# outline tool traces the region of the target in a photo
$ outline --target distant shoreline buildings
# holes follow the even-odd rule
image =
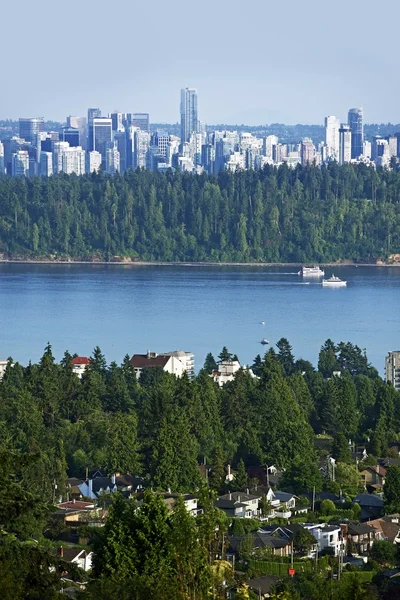
[[[352,108],[348,111],[347,123],[332,115],[325,117],[325,138],[318,143],[306,137],[295,143],[281,143],[277,135],[258,136],[252,133],[234,130],[207,130],[205,124],[199,120],[198,95],[196,88],[185,87],[181,90],[180,103],[180,138],[161,129],[150,131],[150,117],[148,113],[130,113],[116,112],[103,116],[100,108],[89,108],[86,117],[69,115],[66,119],[66,125],[55,131],[45,130],[45,118],[19,118],[19,134],[0,138],[0,173],[16,177],[50,176],[59,173],[83,175],[101,170],[108,174],[122,173],[129,169],[143,168],[161,172],[170,169],[193,173],[217,173],[223,169],[234,171],[238,169],[260,169],[267,165],[278,165],[285,164],[290,167],[310,164],[321,165],[335,161],[340,164],[357,163],[389,168],[400,160],[400,132],[384,137],[376,136],[366,141],[364,134],[364,116],[362,108]]]

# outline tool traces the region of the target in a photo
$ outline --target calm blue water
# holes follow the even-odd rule
[[[389,350],[400,349],[400,268],[356,267],[326,268],[327,277],[332,273],[348,281],[348,287],[343,289],[326,289],[312,279],[307,285],[293,268],[225,267],[144,267],[85,265],[13,265],[1,264],[0,269],[0,358],[11,356],[23,364],[39,359],[47,342],[51,343],[58,361],[65,350],[82,355],[90,355],[94,346],[99,345],[109,361],[120,362],[125,354],[142,353],[148,349],[159,352],[180,349],[194,351],[196,360],[196,368],[200,368],[208,351],[218,354],[223,345],[238,354],[242,363],[251,363],[256,355],[266,350],[259,341],[265,336],[273,345],[281,337],[287,337],[293,346],[295,355],[316,362],[320,345],[329,337],[336,341],[350,341],[366,349],[370,360],[383,374],[384,358]]]

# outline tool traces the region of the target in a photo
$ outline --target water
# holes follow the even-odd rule
[[[348,281],[348,288],[327,290],[315,279],[304,280],[296,274],[294,268],[228,267],[153,267],[101,265],[39,265],[1,264],[0,272],[0,359],[11,356],[23,364],[39,359],[47,342],[51,342],[56,359],[60,360],[65,350],[82,355],[90,355],[95,345],[99,345],[109,361],[120,362],[125,354],[144,353],[148,349],[158,352],[180,349],[194,351],[197,369],[201,367],[207,352],[218,354],[224,345],[237,354],[242,363],[251,363],[258,353],[263,354],[268,347],[260,344],[262,338],[267,338],[272,346],[280,337],[287,337],[292,345],[295,355],[316,362],[320,346],[328,338],[338,341],[350,341],[366,349],[370,361],[383,374],[385,356],[389,350],[400,349],[400,268],[354,267],[326,268],[326,275],[334,274]]]

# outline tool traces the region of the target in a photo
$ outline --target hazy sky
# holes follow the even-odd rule
[[[333,114],[344,120],[350,107],[363,105],[366,122],[400,122],[400,84],[397,30],[400,13],[400,0],[337,0],[331,3],[320,0],[148,0],[80,1],[28,0],[13,2],[5,0],[0,10],[2,41],[0,118],[41,116],[62,121],[68,114],[85,115],[89,106],[99,106],[104,113],[118,109],[123,112],[150,112],[151,121],[175,122],[179,120],[180,87],[190,86],[198,88],[200,120],[210,123],[322,123],[324,115]]]

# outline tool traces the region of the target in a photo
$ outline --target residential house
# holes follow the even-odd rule
[[[79,548],[66,548],[60,547],[58,553],[60,557],[65,561],[69,563],[73,564],[85,571],[90,571],[92,567],[93,552],[87,552],[86,550]]]
[[[216,507],[226,513],[228,517],[241,518],[258,518],[260,513],[258,506],[261,498],[261,494],[253,494],[241,492],[234,492],[219,496],[215,502]]]
[[[163,353],[161,353],[165,356],[169,356],[177,358],[181,362],[184,370],[190,379],[194,378],[195,374],[194,367],[194,354],[191,352],[187,352],[180,350],[171,351]]]
[[[135,372],[137,378],[139,378],[142,371],[147,368],[156,367],[162,368],[164,371],[181,378],[183,374],[187,372],[190,377],[194,368],[194,358],[192,359],[194,355],[186,352],[184,357],[178,356],[179,351],[173,352],[166,354],[158,354],[154,352],[147,351],[147,354],[134,354],[131,359],[131,363]]]
[[[274,491],[270,487],[266,494],[266,498],[270,503],[272,507],[272,511],[268,518],[273,518],[278,517],[287,519],[291,517],[295,509],[297,496],[291,493],[279,491]]]
[[[192,516],[196,516],[203,513],[203,509],[198,506],[198,498],[190,494],[177,494],[167,493],[162,495],[164,502],[167,506],[170,511],[173,512],[176,501],[179,496],[182,496],[184,501],[185,506],[188,511]]]
[[[387,472],[386,468],[380,465],[375,466],[368,466],[362,471],[360,473],[364,486],[369,491],[374,492],[372,491],[382,490],[383,486],[385,482],[386,472]]]
[[[267,467],[257,466],[249,466],[247,469],[247,473],[250,480],[257,480],[261,486],[267,486],[265,494],[270,486],[279,487],[279,485],[283,475],[283,471],[279,470],[273,465]],[[257,489],[257,486],[254,488]]]
[[[95,510],[95,505],[91,502],[81,501],[73,499],[73,500],[61,503],[57,505],[58,509],[58,514],[60,515],[63,513],[65,523],[72,523],[81,521],[83,516]]]
[[[221,387],[228,382],[233,381],[237,372],[242,368],[238,360],[222,360],[218,365],[218,369],[214,370],[209,376]],[[252,377],[256,377],[251,369],[245,368],[244,370],[249,373]]]
[[[294,534],[301,529],[306,529],[316,538],[316,546],[312,548],[309,555],[311,557],[315,556],[317,547],[319,553],[323,552],[329,549],[335,556],[337,556],[342,543],[341,529],[340,526],[332,526],[325,523],[319,524],[313,524],[305,523],[307,524],[276,525],[271,525],[263,526],[261,530],[273,536],[276,536],[287,540],[291,540]]]
[[[6,370],[8,364],[8,360],[0,360],[0,380],[2,379]]]
[[[256,595],[260,600],[268,600],[271,596],[274,588],[279,581],[279,577],[272,575],[264,575],[259,577],[251,579],[246,582],[249,587]],[[228,600],[235,600],[239,587],[240,586],[236,585],[227,591],[227,596]]]
[[[355,498],[354,502],[359,504],[361,508],[361,521],[363,522],[378,518],[382,516],[383,508],[383,499],[381,495],[375,494],[361,493]]]
[[[396,514],[394,515],[390,515],[366,522],[365,525],[366,525],[375,529],[375,539],[380,540],[385,540],[396,544],[400,543],[400,515]]]
[[[343,540],[345,540],[347,545],[347,553],[354,555],[367,555],[369,552],[375,540],[376,529],[368,524],[351,521],[337,522],[339,521],[332,522],[331,520],[330,525],[336,523],[341,527]]]
[[[76,356],[78,357],[75,357],[71,360],[73,372],[78,375],[79,378],[83,378],[82,377],[86,369],[90,363],[90,359],[86,357]]]
[[[269,554],[277,556],[290,556],[291,552],[291,542],[290,540],[271,535],[261,530],[255,532],[244,535],[230,536],[229,541],[229,545],[226,552],[227,560],[232,562],[234,558],[237,560],[242,544],[247,542],[252,544],[252,554],[259,550],[264,550]]]

